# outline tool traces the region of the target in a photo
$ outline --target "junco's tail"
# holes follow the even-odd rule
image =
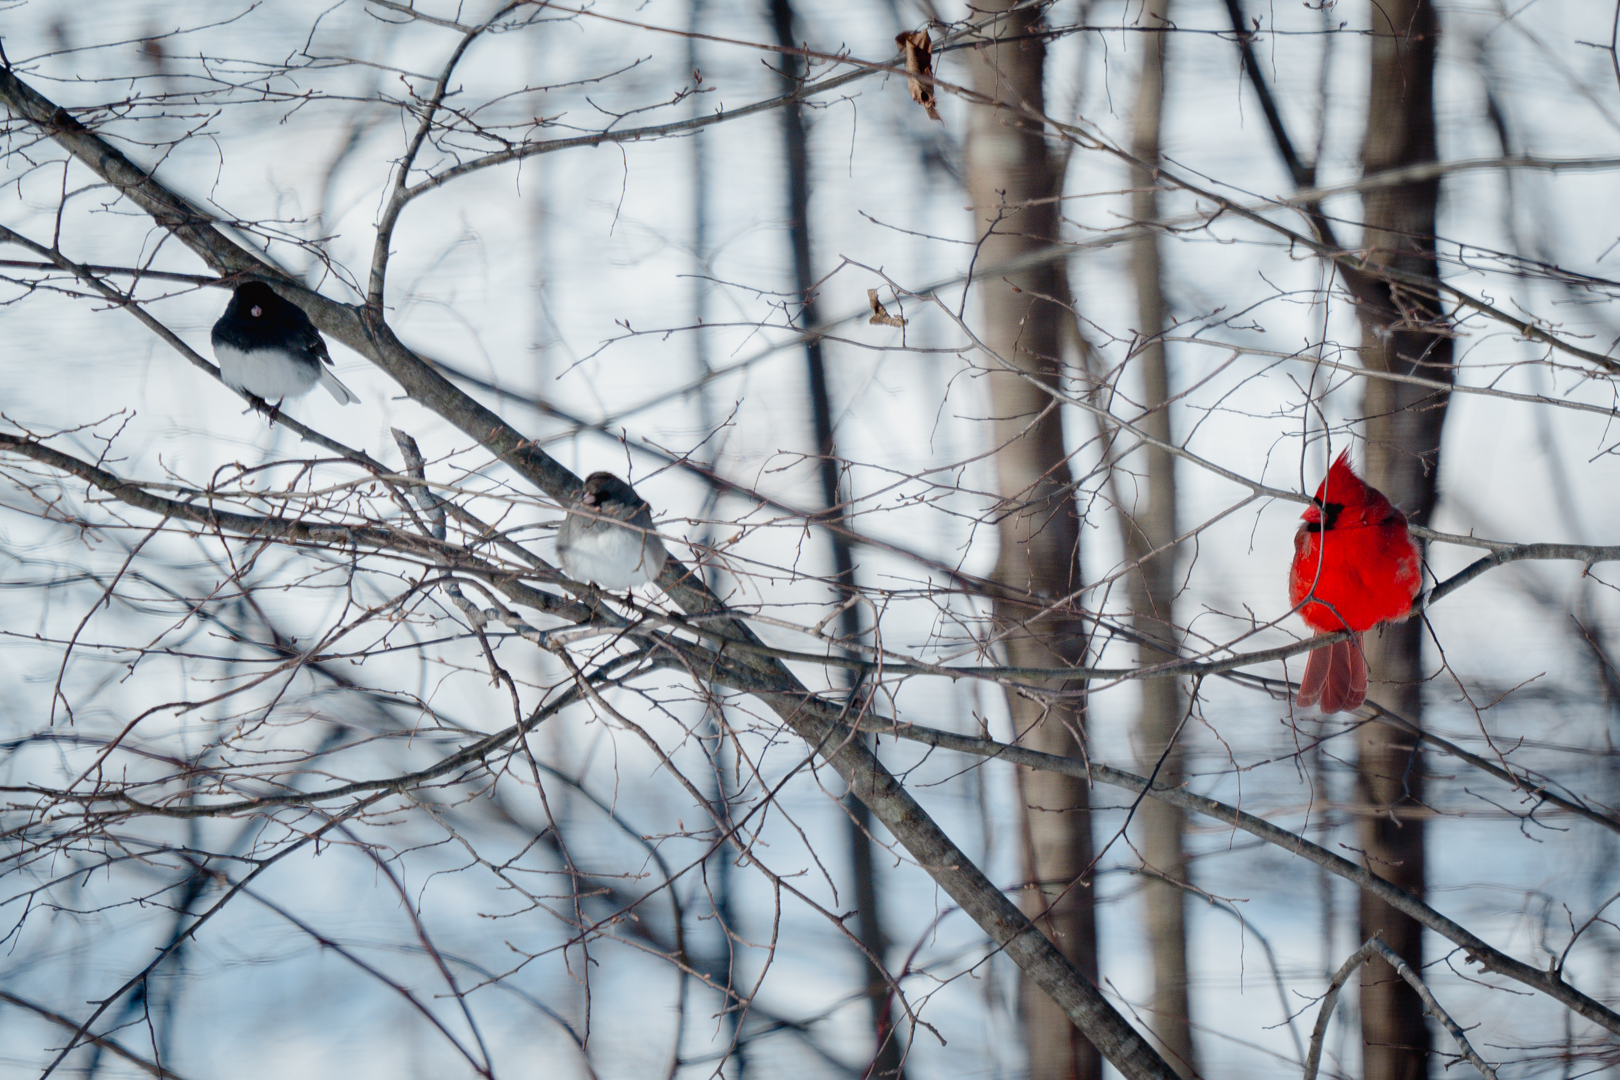
[[[340,404],[358,403],[360,400],[357,395],[348,388],[328,369],[323,366],[321,372],[320,382]]]

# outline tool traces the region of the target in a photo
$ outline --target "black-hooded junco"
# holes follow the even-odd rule
[[[234,389],[247,391],[277,405],[284,399],[302,396],[320,382],[342,405],[360,400],[334,376],[325,342],[302,309],[282,298],[263,282],[249,282],[238,287],[224,313],[212,328],[211,339],[224,383]]]
[[[572,505],[556,536],[558,564],[570,578],[615,590],[628,588],[657,578],[668,556],[665,548],[654,532],[650,508],[628,484],[609,472],[596,472],[587,477],[580,499]]]

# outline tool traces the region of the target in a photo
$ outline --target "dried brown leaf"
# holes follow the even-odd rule
[[[878,298],[878,289],[867,289],[869,302],[873,313],[869,320],[869,325],[881,325],[897,327],[902,327],[906,325],[905,318],[890,315]]]
[[[934,88],[930,80],[932,76],[931,58],[932,44],[926,30],[902,32],[896,38],[896,42],[903,50],[910,94],[913,100],[924,107],[929,117],[934,120],[942,119],[936,110]]]

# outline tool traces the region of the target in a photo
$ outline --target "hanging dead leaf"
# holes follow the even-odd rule
[[[934,87],[929,80],[932,76],[931,59],[932,44],[926,30],[902,32],[896,37],[896,41],[903,51],[909,91],[913,100],[924,107],[929,117],[934,120],[941,119],[935,107]]]
[[[869,320],[869,325],[881,325],[897,327],[902,327],[906,325],[905,318],[890,315],[878,298],[878,289],[867,289],[869,302],[873,313]]]

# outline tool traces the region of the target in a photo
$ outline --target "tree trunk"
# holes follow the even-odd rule
[[[1433,78],[1439,20],[1430,0],[1392,0],[1372,6],[1371,84],[1362,166],[1368,174],[1435,159]],[[1412,739],[1384,725],[1368,724],[1360,730],[1357,791],[1359,840],[1369,870],[1421,898],[1424,891],[1423,760]],[[1426,524],[1435,503],[1445,393],[1400,383],[1367,379],[1364,400],[1367,438],[1366,476],[1416,523]],[[1371,369],[1452,379],[1452,346],[1436,297],[1408,287],[1362,289],[1363,363]],[[1384,961],[1373,960],[1362,971],[1360,992],[1366,1080],[1417,1080],[1428,1075],[1429,1031],[1418,996]],[[1438,179],[1369,192],[1364,198],[1366,225],[1363,243],[1372,262],[1435,278],[1434,244]],[[1421,722],[1421,620],[1414,619],[1366,636],[1371,696],[1415,722]],[[1378,934],[1416,970],[1422,970],[1421,929],[1417,923],[1363,892],[1360,902],[1360,940]]]
[[[998,582],[1006,587],[993,608],[1011,665],[1080,664],[1087,644],[1076,602],[1063,600],[1080,585],[1078,513],[1070,485],[1060,410],[1052,398],[1013,372],[995,371],[988,379],[1000,497]],[[1093,859],[1088,790],[1081,781],[1054,773],[1019,771],[1020,790],[1026,806],[1023,909],[1087,979],[1097,977],[1095,924],[1091,884],[1079,877]],[[1044,248],[1056,234],[1056,204],[1039,201],[1058,194],[1061,180],[1041,130],[1002,108],[973,108],[966,151],[969,186],[977,232],[988,235],[978,256],[982,265],[995,265]],[[1060,297],[1062,276],[1049,265],[989,279],[982,284],[984,340],[1001,358],[1051,384],[1060,381],[1059,332],[1065,310],[1040,296]],[[998,25],[994,39],[967,54],[973,88],[998,101],[1043,108],[1044,45],[1032,33],[1036,16],[1027,8]],[[1032,1080],[1094,1080],[1102,1075],[1099,1055],[1051,1000],[1026,978],[1020,995]],[[1049,684],[1067,696],[1046,702],[1009,692],[1009,707],[1020,743],[1055,755],[1079,755],[1085,734],[1084,682],[1073,680]],[[985,13],[1014,6],[1006,0],[981,5]]]
[[[1173,883],[1188,880],[1183,846],[1184,818],[1178,807],[1148,799],[1136,811],[1138,847],[1150,875],[1143,878],[1144,928],[1152,951],[1154,978],[1150,1026],[1165,1048],[1168,1061],[1185,1077],[1196,1073],[1189,1017],[1185,892]],[[1175,590],[1176,552],[1168,546],[1176,536],[1176,489],[1173,457],[1166,451],[1146,446],[1136,453],[1145,457],[1144,494],[1129,511],[1121,507],[1125,552],[1138,571],[1128,579],[1133,627],[1139,642],[1139,662],[1146,665],[1174,658],[1177,648],[1172,602]],[[1137,423],[1157,441],[1171,443],[1167,358],[1160,336],[1167,323],[1157,234],[1147,233],[1132,243],[1132,268],[1138,299],[1140,344],[1135,359],[1141,373],[1145,414]],[[1178,786],[1183,780],[1182,752],[1174,742],[1186,708],[1178,679],[1142,680],[1142,701],[1135,739],[1141,773],[1157,771],[1160,781]],[[1143,61],[1134,116],[1133,157],[1150,165],[1158,163],[1168,33],[1143,35]],[[1139,173],[1133,178],[1132,213],[1136,221],[1157,220],[1159,213],[1155,175]],[[1169,0],[1148,0],[1139,23],[1150,28],[1168,26]]]
[[[801,301],[799,325],[811,328],[819,324],[812,269],[809,221],[810,173],[807,135],[800,103],[791,100],[781,110],[796,291]],[[855,934],[867,952],[882,961],[889,946],[879,913],[871,835],[873,820],[869,808],[852,794],[845,798],[856,911]],[[824,520],[846,526],[828,383],[820,340],[812,337],[805,344],[806,370]],[[882,968],[865,960],[865,994],[869,998],[873,1031],[873,1055],[865,1075],[884,1078],[902,1078],[902,1047],[893,1026],[888,981]],[[828,531],[840,604],[855,594],[853,557],[847,537],[835,528]],[[790,49],[797,44],[794,34],[795,16],[789,0],[770,0],[770,13],[778,44]],[[803,58],[785,52],[781,57],[784,83],[789,91],[796,89],[804,76]],[[854,640],[861,632],[859,608],[848,604],[840,613],[840,632],[846,640]],[[847,669],[838,669],[836,675],[852,693]]]
[[[730,1080],[748,1080],[752,1075],[749,1043],[739,1031],[741,1014],[730,996],[745,983],[738,949],[731,935],[740,934],[733,902],[733,853],[721,846],[711,855],[705,877],[712,904],[712,929],[719,931],[712,950],[696,958],[709,984],[721,990],[715,1042],[732,1046]],[[692,322],[701,327],[708,317],[710,232],[708,135],[699,129],[692,136],[692,242],[695,265],[691,278]],[[718,821],[731,821],[730,808],[734,793],[728,780],[734,760],[728,749],[728,732],[718,687],[710,685],[704,730],[710,742],[714,788],[713,813]],[[706,0],[690,0],[686,63],[693,72],[701,71],[700,38],[705,25]],[[702,331],[692,334],[694,381],[712,372],[706,335]],[[712,386],[702,385],[697,397],[699,427],[706,434],[713,430]],[[714,511],[720,497],[718,487],[711,485],[702,517],[708,522],[716,517]],[[703,578],[712,592],[719,586],[717,567],[706,561]],[[713,528],[705,523],[697,537],[699,548],[707,548],[713,540]],[[692,95],[692,115],[697,116],[703,99]],[[725,1065],[717,1066],[717,1080],[727,1080]],[[716,463],[712,456],[704,463],[712,468]]]

